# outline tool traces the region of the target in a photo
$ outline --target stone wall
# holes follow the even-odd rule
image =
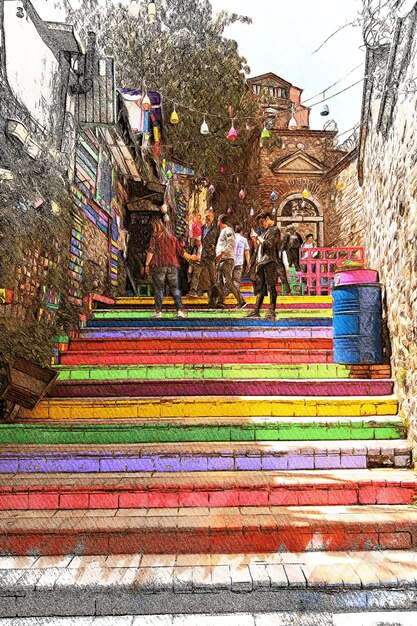
[[[379,271],[384,291],[384,308],[392,351],[391,362],[402,414],[410,424],[411,437],[417,442],[417,123],[415,114],[417,103],[417,92],[410,81],[417,76],[417,44],[415,35],[407,40],[408,30],[400,37],[400,43],[409,42],[408,48],[398,47],[399,58],[394,58],[392,72],[398,82],[398,89],[391,88],[385,90],[382,82],[368,85],[368,99],[365,104],[366,135],[362,151],[363,169],[362,202],[358,201],[360,196],[355,194],[354,188],[347,194],[355,168],[354,162],[341,176],[340,180],[347,181],[346,196],[337,200],[330,228],[332,243],[339,245],[348,241],[363,242],[368,266]],[[415,11],[408,19],[417,20]],[[410,24],[406,22],[403,28],[408,29]],[[375,77],[376,72],[367,72]]]
[[[363,193],[358,181],[357,162],[357,151],[353,150],[329,175],[328,200],[327,205],[328,209],[325,222],[325,247],[339,247],[364,246],[365,222],[363,207]]]

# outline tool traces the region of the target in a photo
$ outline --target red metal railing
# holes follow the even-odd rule
[[[334,276],[336,269],[346,261],[354,261],[364,264],[364,248],[360,247],[346,247],[344,248],[318,248],[300,249],[300,263],[302,272],[297,272],[297,276],[306,287],[306,295],[329,295],[334,285]]]

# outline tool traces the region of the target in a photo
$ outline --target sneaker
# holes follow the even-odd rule
[[[271,311],[267,314],[267,315],[265,319],[270,321],[274,321],[276,320],[276,316],[275,312]]]
[[[153,319],[162,319],[163,316],[162,313],[163,312],[157,311],[153,313],[152,318]]]
[[[187,294],[189,298],[197,298],[199,297],[196,291],[194,290],[190,290],[188,294]]]
[[[235,308],[236,309],[243,309],[247,307],[247,302],[243,300],[237,304]]]
[[[259,311],[253,310],[248,316],[248,318],[260,318],[261,316]]]
[[[220,303],[215,304],[214,307],[216,309],[222,310],[225,309],[225,305],[224,304],[219,302]]]
[[[177,315],[178,318],[186,318],[187,316],[185,311],[183,310],[178,310]]]

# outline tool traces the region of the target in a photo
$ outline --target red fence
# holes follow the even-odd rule
[[[336,269],[346,261],[352,261],[364,263],[364,249],[360,247],[348,247],[344,248],[313,248],[300,250],[300,256],[301,272],[296,272],[297,278],[299,283],[305,285],[303,290],[306,295],[329,295],[334,285],[334,276]]]

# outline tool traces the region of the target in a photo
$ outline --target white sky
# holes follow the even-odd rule
[[[247,60],[253,76],[271,71],[304,90],[303,98],[308,99],[343,77],[352,69],[364,62],[364,51],[359,49],[362,45],[361,28],[347,27],[337,34],[318,52],[312,54],[338,27],[356,19],[362,6],[362,0],[211,0],[214,11],[226,10],[249,16],[253,19],[252,25],[236,24],[228,29],[227,34],[238,42],[240,51]],[[326,118],[319,115],[322,104],[313,108],[311,114],[311,126],[320,130],[327,119],[335,119],[341,132],[353,127],[359,120],[362,97],[362,83],[329,101],[330,115]],[[363,78],[364,67],[360,67],[325,95],[331,95]],[[313,102],[323,98],[318,97]]]
[[[339,27],[356,19],[362,6],[362,0],[211,0],[214,13],[224,9],[252,17],[252,25],[237,24],[229,28],[226,34],[238,42],[241,54],[246,57],[253,76],[271,71],[304,90],[303,98],[308,99],[338,80],[364,61],[360,28],[349,26],[336,35],[317,53],[311,54],[330,35]],[[362,96],[362,83],[329,101],[330,116],[320,117],[321,104],[313,108],[311,115],[311,128],[321,129],[326,120],[334,119],[342,133],[359,122]],[[362,79],[364,68],[360,67],[328,92],[327,97]],[[50,19],[57,0],[33,0],[43,19]],[[82,0],[71,0],[74,7]],[[312,102],[322,99],[319,97]]]

